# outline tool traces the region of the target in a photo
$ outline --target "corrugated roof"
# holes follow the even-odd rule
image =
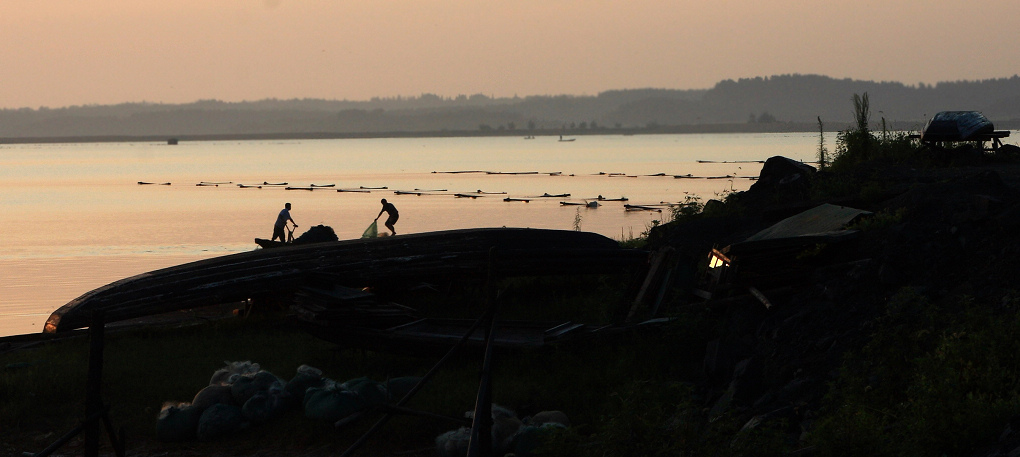
[[[794,237],[837,231],[842,230],[859,216],[872,213],[867,211],[853,208],[828,204],[824,204],[785,219],[747,238],[744,242]]]

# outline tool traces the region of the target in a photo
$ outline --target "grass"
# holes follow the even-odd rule
[[[1002,298],[995,307],[962,298],[938,305],[910,288],[889,299],[886,315],[877,322],[871,344],[850,354],[825,403],[810,439],[819,455],[960,455],[967,447],[993,440],[1002,423],[1018,410],[1020,351],[1020,293]],[[730,415],[710,419],[697,389],[706,342],[716,337],[729,322],[708,308],[688,307],[671,311],[676,320],[665,328],[569,346],[497,356],[494,366],[494,402],[516,410],[521,417],[542,410],[566,411],[574,426],[554,436],[548,455],[676,455],[781,455],[792,450],[782,421],[757,430],[742,431],[743,422]],[[287,380],[301,363],[321,368],[326,376],[339,381],[364,376],[377,380],[426,373],[439,358],[403,356],[341,347],[309,337],[278,316],[258,315],[245,319],[230,319],[187,328],[147,328],[107,333],[103,392],[115,425],[124,428],[132,454],[250,455],[268,451],[295,454],[338,454],[360,437],[379,416],[371,416],[338,433],[330,424],[307,419],[299,410],[214,443],[156,443],[155,417],[164,401],[189,401],[225,361],[249,360]],[[75,425],[83,413],[84,382],[87,368],[87,339],[79,337],[0,355],[0,440],[0,453],[37,452]],[[592,320],[610,316],[620,297],[609,294],[621,285],[607,277],[581,277],[562,283],[526,278],[505,282],[501,301],[508,317],[528,309],[543,309],[550,316],[580,312],[587,303]],[[408,406],[454,417],[472,409],[478,385],[479,356],[467,355],[453,358]],[[434,437],[459,425],[435,420],[397,416],[368,444],[365,456],[432,448]],[[470,298],[463,298],[462,312],[468,313]],[[81,443],[71,442],[66,451],[74,452]]]
[[[330,379],[343,380],[364,376],[379,380],[399,376],[424,374],[437,359],[425,357],[407,357],[338,347],[307,336],[274,318],[225,321],[187,329],[151,329],[108,333],[103,378],[104,397],[115,425],[124,427],[129,444],[143,442],[155,450],[173,453],[197,447],[198,443],[156,443],[154,426],[157,413],[165,401],[188,401],[207,384],[212,373],[227,361],[249,360],[287,380],[301,363],[319,367]],[[672,371],[671,351],[649,351],[639,349],[659,338],[647,334],[627,344],[596,343],[581,350],[557,349],[500,356],[495,361],[494,401],[525,414],[557,409],[564,411],[578,424],[597,422],[617,399],[619,390],[638,379],[657,378]],[[87,369],[87,340],[80,338],[52,343],[38,349],[17,351],[0,356],[5,369],[0,380],[0,439],[22,451],[37,451],[74,426],[83,414],[84,381]],[[342,450],[362,434],[374,418],[337,434],[330,425],[306,419],[299,411],[292,411],[286,417],[207,446],[242,454],[262,449],[308,450],[325,446],[335,451]],[[430,382],[410,405],[418,409],[457,417],[473,408],[481,360],[473,356],[457,357]],[[454,424],[404,417],[392,422],[373,446],[401,450],[429,447],[438,434],[458,427]]]
[[[150,452],[179,452],[198,447],[228,454],[249,454],[263,448],[302,452],[324,448],[337,453],[355,441],[376,418],[372,417],[338,433],[329,424],[306,419],[300,411],[293,411],[271,423],[249,429],[216,443],[158,443],[155,436],[156,417],[164,402],[189,402],[226,361],[250,361],[288,381],[302,363],[322,369],[326,377],[339,381],[365,376],[378,380],[426,373],[440,357],[404,356],[342,347],[312,338],[278,315],[256,315],[183,328],[152,327],[107,332],[104,354],[103,391],[113,422],[124,429],[130,447],[142,445]],[[522,416],[544,410],[561,410],[578,423],[596,421],[604,414],[611,394],[634,379],[654,377],[669,370],[670,361],[661,357],[667,353],[633,348],[630,341],[624,345],[597,343],[581,348],[561,348],[500,355],[494,364],[494,402],[518,411]],[[84,414],[84,386],[87,372],[88,340],[85,336],[51,342],[36,348],[0,354],[0,420],[0,442],[9,443],[0,452],[38,451],[72,428]],[[578,277],[559,280],[521,278],[502,282],[501,315],[502,319],[565,320],[604,322],[611,319],[622,298],[619,277]],[[468,354],[453,358],[408,406],[444,415],[459,416],[473,408],[479,380],[480,357]],[[376,451],[419,449],[432,446],[435,436],[460,425],[401,416],[390,423],[381,436],[370,443]],[[477,289],[466,287],[457,290],[446,304],[465,316],[479,313],[476,304]],[[422,307],[436,313],[444,301],[434,298]]]
[[[828,410],[813,437],[821,455],[967,455],[974,449],[997,440],[1004,423],[1020,411],[1020,343],[1015,337],[1020,328],[1020,304],[1015,293],[1002,297],[998,304],[976,303],[966,297],[955,297],[946,305],[938,305],[906,288],[891,300],[888,313],[880,322],[869,345],[849,356],[838,381],[827,398]]]

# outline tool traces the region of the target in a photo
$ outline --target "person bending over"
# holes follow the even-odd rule
[[[388,217],[384,224],[391,232],[394,236],[396,233],[394,227],[395,222],[398,220],[399,216],[398,212],[394,205],[390,203],[388,203],[386,199],[381,199],[382,208],[379,214],[375,219],[377,221],[384,212],[388,213]]]

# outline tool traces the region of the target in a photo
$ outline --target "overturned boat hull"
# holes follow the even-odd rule
[[[368,287],[408,281],[438,281],[451,278],[483,280],[488,271],[494,269],[504,276],[609,273],[645,263],[647,252],[620,248],[616,241],[595,233],[559,230],[507,228],[484,228],[445,231],[387,237],[285,246],[217,257],[158,270],[123,279],[86,293],[54,311],[45,324],[44,333],[58,333],[88,326],[94,311],[102,309],[107,323],[197,307],[291,294],[300,287],[306,274],[327,273],[342,279],[345,286]]]

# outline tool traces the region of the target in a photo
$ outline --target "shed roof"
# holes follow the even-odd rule
[[[747,238],[744,242],[795,237],[832,232],[842,230],[861,215],[872,214],[868,211],[826,203],[783,220]]]

